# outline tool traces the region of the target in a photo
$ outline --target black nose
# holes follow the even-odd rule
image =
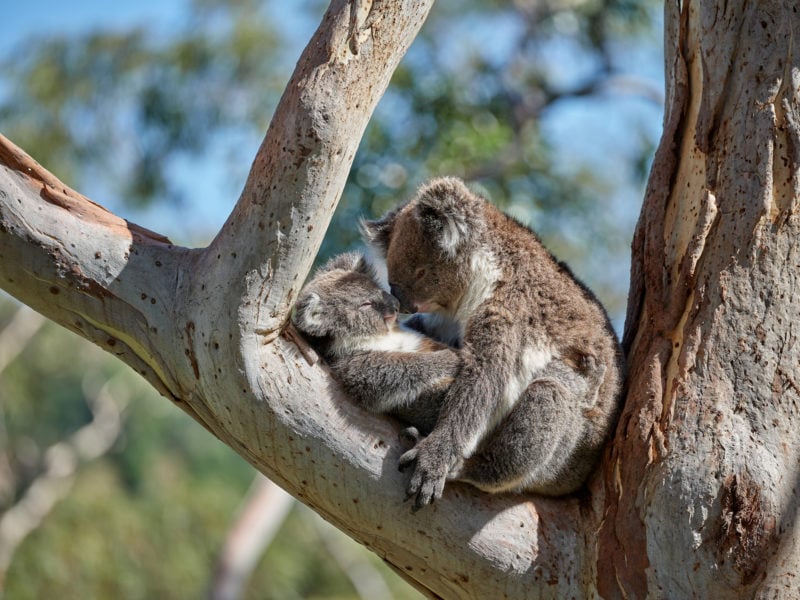
[[[416,308],[410,303],[408,298],[404,292],[400,287],[390,283],[390,289],[391,293],[399,302],[399,306],[401,311],[405,313],[412,313],[416,312]]]
[[[383,300],[389,310],[394,312],[398,312],[400,307],[400,303],[397,298],[383,291]]]

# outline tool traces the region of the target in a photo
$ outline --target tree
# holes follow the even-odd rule
[[[350,3],[335,0],[302,57],[278,107],[237,206],[215,240],[205,249],[188,249],[116,217],[65,186],[4,137],[0,146],[0,281],[5,289],[52,319],[112,352],[273,480],[391,563],[405,578],[428,593],[445,597],[664,597],[792,596],[797,564],[798,373],[800,367],[791,327],[798,315],[793,303],[797,263],[798,140],[798,58],[792,44],[799,27],[798,8],[779,0],[744,7],[667,1],[666,22],[668,89],[665,124],[634,242],[631,292],[624,343],[629,352],[629,392],[613,445],[583,495],[558,500],[483,495],[466,486],[452,485],[440,503],[414,516],[400,501],[403,478],[394,468],[398,454],[395,425],[365,414],[339,396],[326,373],[303,354],[301,341],[286,326],[291,304],[319,246],[366,123],[397,62],[423,22],[431,3]]]

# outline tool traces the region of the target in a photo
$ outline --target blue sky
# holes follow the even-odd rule
[[[4,11],[4,34],[0,39],[0,51],[6,52],[19,41],[33,35],[43,35],[86,31],[100,26],[125,27],[134,22],[157,27],[165,27],[180,15],[187,2],[175,0],[139,0],[135,2],[105,2],[98,0],[88,0],[82,1],[26,0],[14,3],[12,9]]]
[[[105,2],[98,0],[30,0],[16,4],[3,26],[4,36],[0,37],[0,54],[6,55],[12,50],[19,51],[28,40],[55,35],[72,36],[98,29],[130,29],[135,26],[142,26],[165,36],[183,24],[188,13],[189,0],[140,0],[136,2]],[[207,243],[226,218],[236,200],[236,192],[231,192],[232,187],[238,190],[242,185],[232,186],[230,175],[224,171],[226,161],[215,154],[215,148],[210,148],[202,164],[174,161],[172,175],[184,190],[190,204],[177,207],[173,204],[156,202],[150,210],[138,211],[115,200],[114,195],[100,185],[87,184],[80,191],[121,216],[167,236],[177,243],[192,245]],[[298,33],[289,37],[297,42],[297,48],[292,50],[298,56],[317,23],[309,23],[284,4],[278,10],[283,29]],[[251,145],[253,157],[260,142],[260,137],[241,141],[244,146]]]

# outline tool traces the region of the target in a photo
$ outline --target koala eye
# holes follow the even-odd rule
[[[426,269],[424,268],[419,268],[415,273],[415,279],[418,280],[424,277],[426,273]]]
[[[373,302],[369,300],[368,300],[361,303],[360,308],[365,309],[365,308],[369,308],[373,306]]]

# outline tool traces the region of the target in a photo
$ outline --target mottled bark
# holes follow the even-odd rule
[[[800,467],[800,349],[798,345],[800,254],[800,220],[797,213],[800,194],[800,111],[800,9],[795,1],[781,0],[741,3],[670,0],[666,7],[667,102],[664,134],[656,156],[633,245],[632,278],[624,342],[630,365],[628,400],[605,472],[608,504],[598,552],[599,590],[606,598],[707,598],[796,597],[800,592],[797,520]]]

